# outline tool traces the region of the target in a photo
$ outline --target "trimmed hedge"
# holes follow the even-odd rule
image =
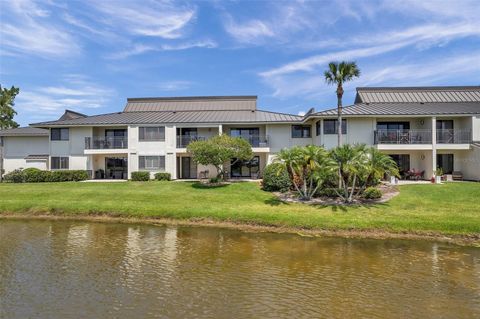
[[[292,187],[292,183],[289,175],[284,165],[280,163],[274,163],[267,166],[266,167],[263,173],[263,189],[267,191],[275,191],[286,192]]]
[[[377,188],[373,187],[370,187],[366,188],[363,194],[363,197],[366,199],[378,199],[382,197],[382,192]]]
[[[131,175],[131,180],[134,181],[149,181],[150,179],[150,172],[140,171],[136,171],[138,172],[132,172]]]
[[[24,181],[24,177],[23,173],[21,169],[16,169],[4,175],[3,178],[5,182],[18,183],[23,183]]]
[[[78,181],[87,180],[89,176],[86,170],[66,170],[46,171],[40,170],[36,168],[28,168],[23,171],[19,169],[13,171],[5,175],[4,178],[6,182],[21,183],[28,183],[51,182],[55,182]]]
[[[155,180],[164,181],[170,181],[171,179],[171,174],[166,172],[159,172],[154,175],[155,179]]]

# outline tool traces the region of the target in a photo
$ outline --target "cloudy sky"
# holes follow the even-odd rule
[[[89,114],[122,111],[127,97],[210,95],[259,95],[259,108],[297,114],[314,107],[318,110],[335,107],[335,89],[326,85],[322,75],[330,60],[356,60],[361,70],[361,77],[348,85],[344,103],[352,103],[356,86],[476,85],[480,85],[480,7],[477,1],[424,1],[410,0],[368,1],[234,1],[200,1],[194,2],[151,0],[135,1],[66,1],[0,0],[0,85],[20,87],[21,92],[16,101],[17,121],[24,124],[57,118],[66,108]]]

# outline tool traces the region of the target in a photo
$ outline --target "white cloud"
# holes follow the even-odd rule
[[[191,87],[193,82],[187,81],[175,80],[177,81],[168,81],[159,83],[158,88],[163,91],[176,91],[185,90]]]
[[[51,21],[49,11],[39,7],[36,3],[28,0],[21,1],[2,1],[2,9],[0,15],[2,21],[2,25],[0,29],[0,39],[3,54],[15,55],[15,53],[26,53],[52,57],[76,55],[81,49],[73,37],[65,30]]]
[[[238,41],[244,43],[253,43],[261,41],[265,38],[273,37],[275,34],[271,29],[266,23],[259,20],[251,20],[242,24],[241,23],[237,23],[230,17],[229,17],[225,26],[227,32],[232,36]]]
[[[99,108],[104,107],[115,94],[114,90],[92,82],[85,77],[73,74],[75,75],[66,75],[63,79],[64,84],[56,86],[40,87],[28,88],[22,89],[16,99],[16,108],[19,113],[30,120],[51,120],[61,115],[65,109],[72,109],[78,111],[82,111],[94,108]]]
[[[120,28],[131,34],[144,36],[157,37],[168,39],[177,39],[183,36],[184,28],[194,19],[196,12],[195,8],[183,6],[176,6],[170,1],[156,1],[150,0],[139,4],[132,1],[93,1],[89,3],[105,17],[104,22],[112,25],[116,28]]]
[[[200,41],[188,42],[173,44],[162,44],[155,46],[154,45],[136,44],[129,49],[113,53],[107,56],[107,58],[112,59],[122,59],[141,54],[153,51],[171,51],[184,50],[196,48],[213,48],[217,47],[217,43],[212,40],[204,40]]]
[[[420,60],[414,63],[407,63],[400,61],[393,61],[379,65],[374,62],[366,65],[362,70],[362,76],[352,82],[346,83],[344,87],[346,92],[353,93],[355,86],[403,86],[426,85],[440,85],[460,83],[457,81],[451,82],[451,79],[468,79],[467,81],[463,80],[461,83],[468,83],[469,80],[473,84],[480,82],[480,51],[472,51],[459,54],[455,54]],[[307,73],[294,73],[268,78],[267,84],[274,89],[273,96],[279,98],[298,97],[302,97],[316,100],[320,100],[334,95],[334,87],[327,85],[321,72],[311,74]]]

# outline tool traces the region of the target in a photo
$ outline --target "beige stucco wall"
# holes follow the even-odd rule
[[[3,137],[3,167],[7,173],[16,169],[33,167],[41,169],[47,169],[47,161],[41,161],[37,160],[33,161],[29,160],[25,160],[25,157],[29,155],[34,155],[49,154],[49,137],[36,137],[32,136],[28,137],[20,137],[16,136],[14,137]]]

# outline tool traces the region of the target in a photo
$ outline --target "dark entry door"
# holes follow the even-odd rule
[[[395,161],[398,167],[400,175],[403,176],[410,170],[410,155],[406,154],[390,154],[389,156]]]
[[[197,177],[197,164],[193,161],[191,157],[177,157],[177,170],[178,178],[183,179],[196,179]]]
[[[128,177],[128,165],[127,158],[114,158],[108,157],[106,158],[105,159],[105,178],[110,179],[127,179]]]

